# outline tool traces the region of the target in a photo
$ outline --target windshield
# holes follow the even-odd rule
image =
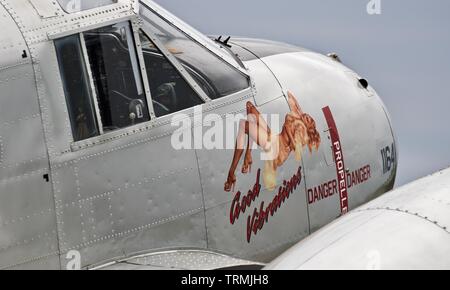
[[[249,78],[205,48],[195,41],[190,38],[183,32],[170,24],[149,10],[146,9],[141,11],[141,15],[145,21],[143,30],[148,29],[155,34],[169,52],[175,56],[184,66],[195,68],[195,71],[187,69],[188,73],[203,87],[204,87],[200,79],[207,79],[214,92],[212,94],[210,89],[206,91],[211,99],[220,98],[243,90],[249,87]],[[151,48],[144,45],[144,49],[151,49]]]
[[[105,6],[118,3],[118,0],[57,0],[59,4],[65,12],[70,13],[72,13],[91,9],[103,6]]]
[[[214,52],[215,54],[220,55],[225,58],[228,62],[234,66],[241,66],[245,71],[245,68],[241,62],[237,60],[233,54],[222,45],[216,42],[205,35],[179,18],[168,11],[163,7],[153,1],[149,0],[140,0],[141,8],[141,12],[146,10],[157,11],[156,15],[157,14],[171,24],[181,30],[188,33],[191,38],[199,42],[206,44],[210,50]]]

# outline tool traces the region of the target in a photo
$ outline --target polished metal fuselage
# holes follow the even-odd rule
[[[336,168],[322,108],[329,106],[333,111],[346,157],[346,167],[350,171],[370,165],[371,179],[349,190],[349,207],[354,208],[393,188],[396,168],[384,173],[380,150],[395,143],[388,115],[382,102],[374,90],[361,88],[355,73],[329,57],[303,50],[254,58],[244,62],[252,84],[248,89],[223,98],[205,103],[202,107],[202,114],[214,113],[223,117],[228,113],[244,113],[247,101],[253,102],[262,113],[285,116],[290,110],[284,93],[289,89],[297,94],[304,109],[314,117],[323,140],[318,153],[304,156],[302,164],[290,159],[279,172],[279,180],[287,180],[302,166],[302,181],[296,192],[278,213],[250,243],[246,240],[247,215],[231,226],[229,218],[233,195],[222,191],[233,152],[229,150],[175,150],[171,145],[171,136],[175,129],[171,124],[171,116],[155,118],[149,122],[81,142],[74,141],[54,44],[54,40],[60,37],[126,20],[140,23],[139,1],[121,0],[115,5],[69,14],[52,1],[0,0],[0,180],[0,269],[44,268],[66,269],[68,252],[75,250],[81,254],[81,267],[87,267],[145,252],[156,252],[171,249],[205,249],[244,259],[265,262],[272,260],[290,246],[341,215],[338,194],[310,204],[307,190],[336,178]],[[253,187],[256,178],[254,174],[239,180],[238,189],[245,191]],[[189,34],[207,47],[217,45],[189,29]],[[259,200],[268,203],[273,199],[273,193],[263,189]],[[154,3],[144,0],[146,4],[166,15],[165,11]],[[194,108],[185,110],[195,125]],[[255,159],[254,168],[264,168],[264,162]]]

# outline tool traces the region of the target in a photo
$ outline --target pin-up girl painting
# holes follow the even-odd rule
[[[265,187],[270,190],[274,190],[277,182],[277,169],[285,163],[291,153],[294,152],[297,161],[301,161],[303,149],[307,146],[311,154],[314,150],[318,151],[321,141],[320,135],[316,128],[316,124],[313,118],[309,115],[303,112],[295,96],[290,92],[288,92],[288,102],[291,111],[286,115],[284,124],[280,134],[274,135],[266,122],[260,113],[251,102],[247,102],[247,119],[240,121],[238,134],[233,158],[227,180],[224,186],[226,192],[234,191],[234,187],[237,179],[235,173],[241,158],[245,150],[245,155],[241,171],[244,175],[251,171],[252,162],[252,147],[254,141],[269,157],[265,162],[263,177]]]

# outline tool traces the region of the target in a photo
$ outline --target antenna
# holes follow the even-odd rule
[[[226,47],[230,48],[232,47],[228,42],[230,41],[231,37],[232,36],[228,36],[225,40],[222,40],[222,36],[219,36],[219,37],[215,39],[215,41],[221,44],[226,46]]]

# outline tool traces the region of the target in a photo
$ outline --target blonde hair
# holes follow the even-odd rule
[[[320,133],[317,131],[316,127],[316,123],[312,117],[309,114],[303,113],[300,118],[306,127],[306,132],[308,136],[308,140],[307,144],[311,153],[314,148],[317,152],[318,151],[321,141]]]

